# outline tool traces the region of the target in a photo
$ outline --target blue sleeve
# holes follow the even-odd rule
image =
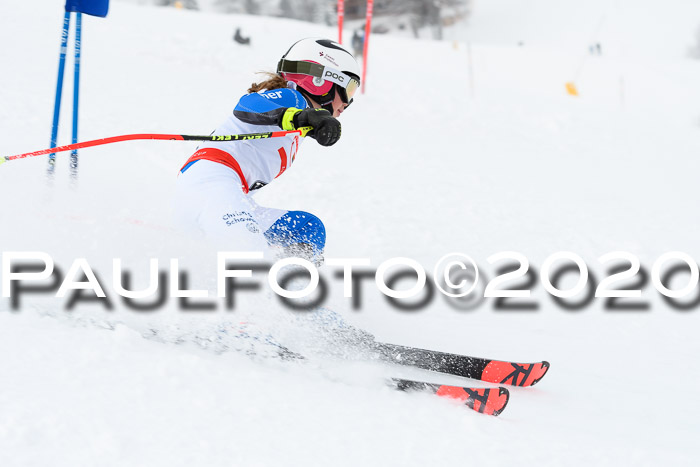
[[[240,99],[234,110],[234,114],[237,118],[246,123],[258,125],[279,125],[280,120],[286,109],[292,107],[303,109],[307,107],[307,102],[299,91],[288,88],[282,88],[263,92],[247,94]]]

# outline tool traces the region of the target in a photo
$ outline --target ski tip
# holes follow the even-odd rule
[[[510,393],[507,388],[503,387],[499,387],[499,393],[498,398],[501,402],[497,402],[497,406],[492,408],[493,412],[490,415],[496,416],[500,415],[507,405],[510,397]]]
[[[530,383],[530,386],[534,386],[536,384],[545,376],[548,371],[550,367],[550,363],[546,361],[543,361],[539,363],[540,367],[540,375]]]
[[[514,386],[528,387],[533,385],[540,381],[547,372],[550,366],[549,362],[545,361],[534,363],[519,363],[500,361],[490,361],[482,373],[480,380],[497,384],[506,384]]]
[[[398,378],[393,378],[387,381],[397,389],[403,391],[415,390],[419,391],[428,392],[444,398],[454,399],[473,410],[486,415],[498,416],[505,408],[509,400],[510,394],[509,390],[504,387],[486,388],[476,388],[437,384]]]
[[[438,388],[436,392],[438,396],[456,399],[461,401],[469,408],[483,414],[497,416],[504,410],[509,400],[510,394],[507,388],[503,387],[491,388],[474,388],[451,386],[443,385]]]
[[[497,416],[501,414],[508,404],[510,397],[510,393],[508,389],[504,387],[499,387],[495,388],[489,388],[480,390],[481,396],[472,405],[468,403],[471,408],[481,413],[488,415]]]
[[[5,162],[9,160],[9,157],[7,156],[0,156],[0,165],[1,165]]]

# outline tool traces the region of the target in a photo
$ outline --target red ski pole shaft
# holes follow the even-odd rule
[[[191,141],[233,141],[282,137],[292,134],[297,134],[304,136],[313,128],[305,127],[296,130],[232,135],[210,135],[206,136],[192,135],[166,134],[136,134],[116,136],[83,142],[21,154],[9,156],[0,156],[0,164],[14,160],[67,151],[125,141],[136,140],[168,140]]]

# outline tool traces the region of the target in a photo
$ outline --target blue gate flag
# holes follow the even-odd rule
[[[100,17],[106,17],[108,12],[109,4],[109,0],[66,0],[65,10],[69,12],[77,12]]]

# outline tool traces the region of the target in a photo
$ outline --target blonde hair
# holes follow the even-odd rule
[[[248,88],[248,93],[254,93],[258,92],[262,90],[271,90],[283,88],[287,88],[287,82],[285,78],[280,75],[274,73],[268,72],[260,72],[260,74],[266,75],[267,79],[261,82],[257,83],[253,83],[249,89]]]

